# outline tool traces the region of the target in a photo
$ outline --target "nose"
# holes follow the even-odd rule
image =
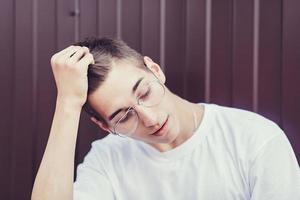
[[[157,118],[157,114],[150,108],[149,108],[142,106],[139,105],[135,107],[135,111],[137,112],[140,122],[144,124],[147,127],[151,127],[156,125],[157,124],[158,124]]]

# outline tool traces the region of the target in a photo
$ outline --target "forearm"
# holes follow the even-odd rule
[[[67,200],[71,200],[73,195],[73,187],[74,165],[75,149],[81,108],[69,105],[63,102],[58,100],[56,104],[56,108],[48,141],[35,181],[32,194],[32,200],[39,199],[48,200],[60,199]]]

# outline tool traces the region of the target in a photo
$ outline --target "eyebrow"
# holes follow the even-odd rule
[[[124,110],[126,110],[130,107],[123,107],[125,108],[121,108],[116,111],[110,115],[108,119],[109,119],[110,122],[119,112],[120,112]],[[134,85],[132,89],[132,94],[134,94],[141,82],[144,78],[145,77],[141,77],[141,79],[140,77]]]

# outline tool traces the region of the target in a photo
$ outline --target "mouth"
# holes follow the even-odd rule
[[[161,136],[165,134],[169,118],[169,117],[168,115],[165,121],[159,129],[150,135],[157,136]]]

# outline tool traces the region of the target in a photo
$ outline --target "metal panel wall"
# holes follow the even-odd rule
[[[40,0],[28,0],[20,1],[2,0],[0,8],[0,58],[1,62],[0,73],[1,102],[0,139],[0,174],[0,198],[9,200],[30,198],[31,187],[46,145],[54,111],[56,94],[56,90],[49,62],[51,55],[57,51],[80,39],[90,36],[108,36],[123,38],[129,45],[158,62],[166,73],[168,87],[177,94],[194,102],[211,102],[255,111],[275,121],[286,131],[298,158],[300,161],[300,91],[299,87],[300,83],[300,14],[297,9],[300,5],[299,0],[277,0],[271,1],[251,0],[115,0],[58,0],[54,1]],[[90,147],[91,141],[106,135],[90,122],[86,114],[82,112],[76,151],[76,165],[81,162]]]
[[[283,48],[281,72],[281,112],[281,125],[290,139],[299,162],[300,162],[300,96],[300,87],[299,89],[300,81],[300,40],[299,36],[300,32],[300,13],[298,8],[300,7],[300,1],[296,0],[284,0],[283,3],[283,31],[282,48]]]
[[[10,199],[10,191],[12,183],[11,179],[11,175],[13,172],[11,168],[12,158],[11,152],[12,146],[12,135],[13,127],[12,116],[13,118],[12,110],[13,104],[12,99],[14,98],[13,94],[14,82],[14,36],[12,33],[14,33],[14,13],[15,13],[12,1],[7,1],[6,3],[0,6],[0,28],[1,32],[0,43],[0,58],[1,62],[0,69],[0,90],[2,91],[0,94],[1,99],[0,106],[1,115],[0,126],[0,175],[1,179],[0,184],[0,197],[4,199]]]

